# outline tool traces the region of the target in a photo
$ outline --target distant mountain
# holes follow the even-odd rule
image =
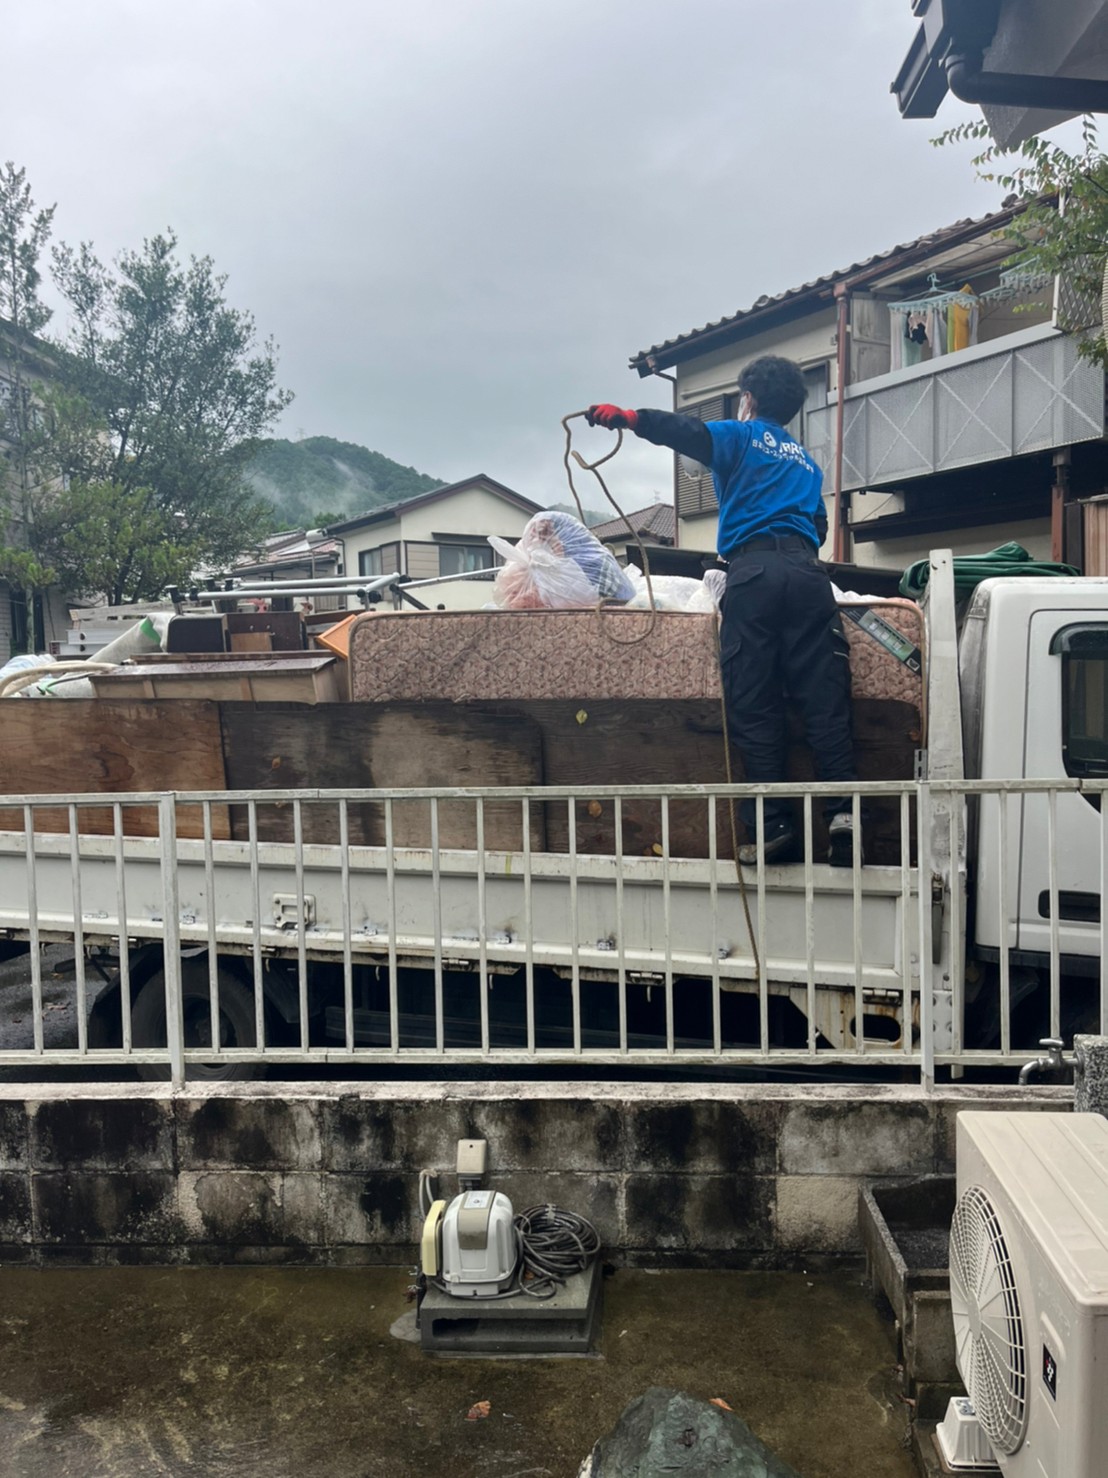
[[[258,453],[247,469],[246,478],[258,494],[272,504],[279,527],[315,527],[322,521],[335,521],[443,486],[443,481],[397,463],[380,453],[323,435],[296,441],[269,438],[261,443]]]
[[[615,515],[611,512],[604,512],[588,508],[584,508],[584,522],[590,528],[605,522]],[[569,513],[576,518],[580,517],[576,505],[570,502],[562,502],[549,505],[551,510]]]

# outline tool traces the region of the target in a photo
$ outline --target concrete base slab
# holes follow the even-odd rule
[[[599,1331],[603,1277],[599,1262],[593,1262],[589,1269],[570,1277],[551,1299],[541,1300],[523,1293],[501,1300],[459,1299],[434,1287],[428,1289],[419,1308],[420,1341],[424,1351],[438,1353],[541,1354],[587,1353]]]
[[[943,1459],[937,1440],[938,1421],[916,1421],[912,1428],[912,1452],[921,1478],[1001,1478],[1001,1470],[998,1465],[973,1469],[952,1469]]]

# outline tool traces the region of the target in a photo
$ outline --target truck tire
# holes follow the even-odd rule
[[[253,993],[239,976],[221,965],[217,968],[220,1014],[220,1036],[223,1047],[256,1045],[256,1025]],[[211,1045],[209,970],[207,957],[182,959],[181,966],[185,1045],[189,1047]],[[167,1041],[164,969],[158,968],[139,989],[131,1011],[132,1040],[134,1047],[164,1047]],[[196,1081],[241,1081],[261,1077],[263,1068],[249,1063],[209,1065],[189,1065],[187,1078]],[[138,1068],[139,1076],[148,1080],[165,1080],[169,1075],[168,1068],[144,1064]]]

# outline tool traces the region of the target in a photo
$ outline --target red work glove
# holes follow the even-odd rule
[[[625,409],[609,403],[591,405],[585,415],[589,426],[601,426],[615,430],[625,428],[634,430],[637,424],[637,412],[632,409]]]

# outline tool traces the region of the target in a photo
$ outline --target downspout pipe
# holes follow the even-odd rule
[[[647,356],[646,362],[651,375],[670,382],[672,386],[672,408],[674,412],[678,412],[678,380],[676,375],[670,374],[658,368],[654,356]],[[677,499],[676,472],[677,460],[675,456],[674,461],[675,472],[674,477],[674,505],[675,509],[674,528],[674,548],[680,548],[680,519],[676,505]]]
[[[837,394],[835,470],[834,487],[832,560],[836,563],[845,563],[847,558],[843,497],[843,446],[845,393],[849,370],[849,286],[843,282],[835,286],[834,292],[837,308]]]
[[[960,100],[973,104],[1034,108],[1075,114],[1108,112],[1108,81],[1098,79],[1053,77],[983,71],[983,54],[951,52],[943,61],[948,89]]]

